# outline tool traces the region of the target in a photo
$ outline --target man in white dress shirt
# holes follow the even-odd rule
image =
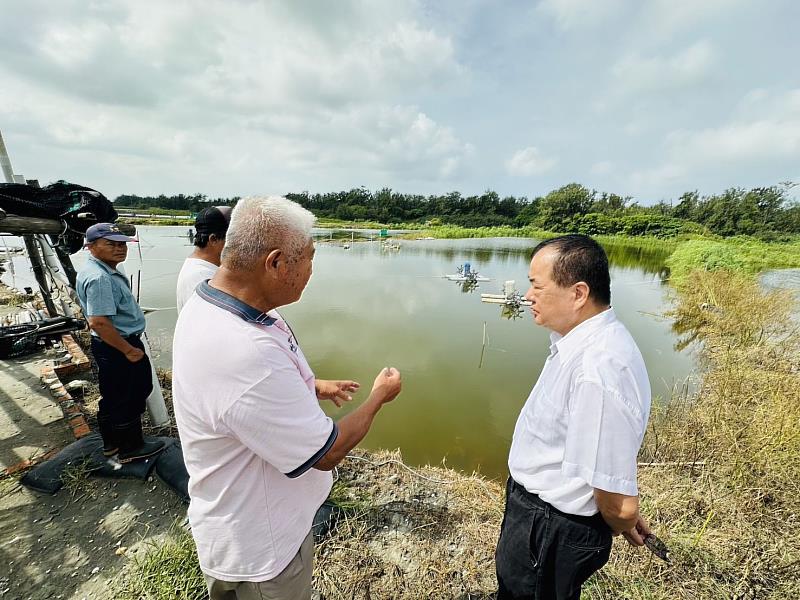
[[[199,283],[209,280],[215,273],[219,267],[223,248],[232,210],[230,206],[214,206],[206,208],[199,212],[195,220],[194,251],[184,262],[178,276],[176,289],[177,309],[179,314],[185,304],[194,292]]]
[[[505,513],[496,552],[499,599],[516,598],[578,600],[582,584],[608,561],[613,535],[622,534],[633,545],[641,546],[650,529],[638,512],[637,457],[650,411],[650,387],[645,365],[636,343],[610,307],[610,278],[606,254],[597,242],[584,235],[567,235],[542,242],[534,249],[529,271],[530,289],[525,295],[536,323],[552,331],[550,353],[517,421],[510,451]]]
[[[184,307],[177,322],[173,346],[173,393],[176,418],[189,477],[189,520],[211,600],[310,599],[313,562],[312,518],[332,487],[331,471],[366,434],[381,407],[399,394],[401,387],[400,373],[391,367],[381,370],[365,403],[335,423],[323,412],[318,401],[326,397],[337,403],[358,387],[355,382],[323,382],[316,379],[290,326],[274,309],[298,301],[311,276],[314,247],[311,235],[314,216],[286,198],[252,197],[241,200],[233,211],[219,270],[210,281],[201,283]]]

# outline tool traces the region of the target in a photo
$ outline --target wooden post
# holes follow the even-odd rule
[[[64,230],[65,225],[63,221],[55,219],[50,219],[35,217],[24,217],[8,213],[0,208],[0,232],[9,233],[18,235],[33,234],[39,234],[60,235]],[[121,232],[126,235],[133,236],[137,235],[135,226],[128,224],[117,224]]]

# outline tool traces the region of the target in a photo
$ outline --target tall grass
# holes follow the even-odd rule
[[[526,237],[538,239],[544,239],[557,236],[557,234],[529,226],[517,228],[516,227],[504,226],[469,228],[454,225],[443,225],[425,229],[417,235],[442,239],[482,238],[497,237]]]
[[[670,567],[619,543],[610,563],[592,582],[585,596],[594,599],[627,598],[640,599],[671,598],[745,598],[800,599],[800,540],[795,534],[800,524],[800,433],[800,336],[789,315],[795,299],[786,292],[763,292],[750,277],[725,271],[711,273],[696,271],[681,279],[674,316],[677,329],[686,337],[699,341],[699,359],[705,370],[697,394],[678,396],[668,403],[654,407],[640,459],[649,465],[640,468],[640,486],[645,514],[673,551],[673,563]]]

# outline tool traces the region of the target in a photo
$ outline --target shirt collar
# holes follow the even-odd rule
[[[608,308],[602,312],[586,320],[579,324],[563,336],[555,332],[550,333],[551,345],[551,354],[560,353],[562,362],[568,360],[570,356],[579,350],[585,347],[588,340],[594,333],[617,320],[613,308]]]
[[[222,291],[210,286],[207,279],[198,285],[196,289],[198,296],[204,300],[229,312],[241,318],[246,321],[271,326],[276,322],[276,319],[261,311]]]
[[[91,255],[90,254],[89,260],[100,266],[104,270],[110,274],[116,274],[123,275],[116,269],[111,267],[107,264],[102,261]]]

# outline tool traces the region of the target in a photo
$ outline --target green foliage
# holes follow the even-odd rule
[[[136,212],[146,209],[148,213],[158,214],[158,211],[150,209],[164,209],[163,213],[174,214],[181,211],[186,213],[199,211],[209,206],[222,205],[234,205],[240,197],[226,198],[217,198],[211,199],[203,194],[188,195],[180,194],[173,196],[167,196],[162,194],[158,196],[141,196],[124,194],[117,197],[114,201],[115,207],[125,209],[130,209]]]
[[[651,236],[663,238],[673,237],[683,234],[702,233],[702,227],[695,223],[655,213],[635,213],[616,216],[600,213],[590,213],[582,216],[577,216],[567,222],[564,231],[580,233],[587,235],[614,235],[637,236]]]
[[[117,587],[114,597],[123,600],[155,600],[165,598],[172,598],[188,600],[200,600],[208,597],[204,578],[199,566],[195,544],[189,532],[177,523],[171,527],[163,541],[149,543],[142,553],[135,555],[123,578],[116,583]]]
[[[722,193],[701,198],[697,192],[688,192],[682,195],[679,202],[672,211],[673,217],[701,223],[714,233],[722,236],[747,235],[763,236],[778,233],[800,233],[800,207],[789,199],[788,192],[793,184],[750,189],[731,188]]]
[[[555,231],[565,231],[569,229],[573,218],[586,214],[593,205],[596,193],[577,183],[571,183],[547,194],[539,204],[539,214],[537,218],[537,224],[545,229]]]
[[[796,240],[792,243],[770,244],[750,237],[737,237],[724,240],[694,239],[681,243],[667,261],[666,265],[670,268],[672,281],[679,285],[695,270],[710,271],[726,270],[732,272],[748,274],[756,273],[769,268],[783,268],[800,267],[800,241]]]
[[[746,190],[734,188],[717,195],[702,197],[696,192],[683,193],[676,206],[664,201],[648,207],[638,205],[629,198],[610,193],[591,190],[577,183],[570,183],[539,198],[507,196],[502,198],[492,190],[473,196],[464,196],[459,192],[427,196],[401,193],[385,188],[373,192],[363,187],[337,192],[311,194],[307,191],[285,195],[314,213],[320,220],[363,223],[401,223],[421,226],[425,224],[477,228],[511,227],[563,232],[578,232],[590,235],[654,236],[662,238],[709,232],[725,237],[747,235],[768,241],[782,241],[788,236],[800,234],[800,206],[787,195],[793,184]],[[210,199],[201,194],[189,196],[140,197],[129,195],[119,196],[115,201],[116,206],[140,212],[196,211],[213,204],[235,204],[238,198]]]
[[[425,230],[421,233],[427,236],[443,239],[479,238],[500,237],[527,237],[541,239],[555,236],[556,234],[533,227],[515,227],[507,226],[485,227],[478,227],[470,228],[451,225],[445,225]]]

